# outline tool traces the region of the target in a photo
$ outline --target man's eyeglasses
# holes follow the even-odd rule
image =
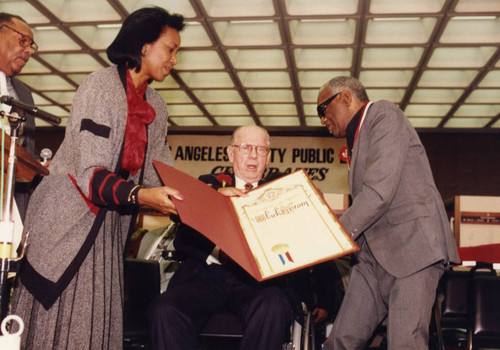
[[[317,106],[317,113],[320,119],[324,117],[325,117],[325,112],[330,102],[338,96],[338,95],[342,92],[340,91],[336,93],[328,99]]]
[[[267,156],[269,152],[269,148],[264,146],[258,146],[241,143],[243,144],[235,145],[237,144],[231,145],[233,148],[237,148],[244,154],[249,154],[251,153],[253,149],[255,149],[258,156]]]
[[[3,26],[13,31],[21,36],[19,40],[19,44],[23,47],[30,47],[33,51],[33,53],[36,53],[38,49],[38,45],[28,36],[5,24],[1,24],[3,25],[0,25],[0,30]]]

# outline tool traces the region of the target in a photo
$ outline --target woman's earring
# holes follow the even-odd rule
[[[141,53],[143,57],[147,55],[148,51],[147,49],[144,49]]]

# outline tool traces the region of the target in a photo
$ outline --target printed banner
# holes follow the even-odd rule
[[[347,169],[347,163],[339,157],[342,148],[346,143],[346,139],[336,139],[332,137],[301,137],[273,136],[271,140],[271,159],[263,177],[266,177],[277,172],[288,174],[303,168],[319,189],[324,193],[334,193],[345,194],[349,193]],[[226,154],[226,148],[230,142],[230,136],[177,135],[168,135],[168,140],[174,161],[174,166],[178,169],[191,175],[197,177],[203,174],[224,172],[232,168]]]

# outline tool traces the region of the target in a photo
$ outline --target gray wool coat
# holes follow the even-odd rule
[[[50,166],[50,175],[44,178],[33,194],[28,207],[25,230],[29,232],[28,246],[26,256],[28,261],[37,272],[50,281],[57,282],[81,247],[95,218],[95,214],[89,208],[68,175],[76,179],[80,191],[88,198],[90,180],[96,168],[105,168],[111,171],[115,171],[124,138],[127,113],[127,103],[125,91],[119,78],[117,66],[95,72],[84,80],[76,94],[66,129],[65,137]],[[149,86],[145,96],[156,112],[155,120],[148,126],[148,142],[143,185],[147,187],[161,186],[161,182],[152,164],[152,160],[158,160],[167,164],[172,164],[171,154],[166,140],[168,111],[164,99]],[[82,120],[87,118],[110,132],[99,135],[82,129]],[[123,214],[121,221],[124,230],[128,228],[131,216]],[[129,179],[137,183],[139,178],[139,172]]]

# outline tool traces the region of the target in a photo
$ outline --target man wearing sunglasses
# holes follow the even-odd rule
[[[33,38],[33,34],[26,21],[17,15],[1,12],[0,15],[0,95],[9,95],[17,99],[30,105],[34,104],[32,95],[29,88],[13,76],[19,74],[29,59],[36,51],[38,47]],[[35,124],[34,117],[30,115],[26,115],[26,121],[20,126],[18,142],[32,155],[36,158],[35,149]],[[30,183],[16,183],[14,193],[16,201],[22,220],[24,220],[25,212],[27,205],[31,188]],[[10,105],[3,104],[0,108],[9,113],[11,109]],[[8,129],[11,129],[7,119],[4,119]]]
[[[362,83],[351,77],[335,77],[319,90],[317,111],[322,123],[335,138],[347,138],[349,173],[349,183],[353,204],[339,219],[361,248],[354,256],[349,283],[341,308],[324,349],[347,350],[363,349],[379,323],[387,321],[388,349],[428,349],[428,330],[438,282],[446,266],[459,262],[457,250],[441,197],[435,185],[425,150],[409,120],[397,106],[388,101],[371,102]]]

